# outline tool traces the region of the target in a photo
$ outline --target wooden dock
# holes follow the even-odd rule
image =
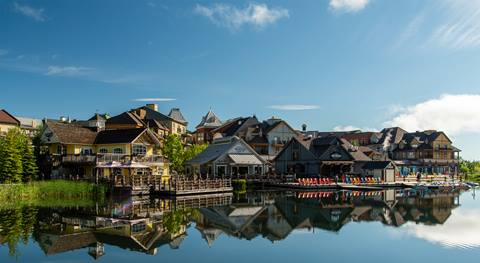
[[[193,195],[206,194],[217,193],[232,192],[233,190],[231,179],[199,179],[177,178],[172,178],[169,182],[165,182],[161,184],[155,185],[154,189],[154,193],[177,196],[184,195]]]

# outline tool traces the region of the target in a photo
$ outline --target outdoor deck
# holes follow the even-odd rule
[[[215,193],[230,192],[234,190],[231,183],[231,179],[197,179],[177,178],[173,178],[168,182],[161,183],[155,185],[154,190],[155,193],[169,195],[176,195],[174,196],[185,195],[206,194]]]

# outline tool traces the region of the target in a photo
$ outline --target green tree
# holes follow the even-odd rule
[[[163,155],[169,160],[170,164],[170,168],[178,172],[182,172],[183,170],[184,156],[184,147],[178,135],[172,134],[170,135],[169,135],[165,141],[163,148]]]
[[[166,140],[163,148],[163,152],[164,156],[168,159],[171,165],[170,167],[177,172],[180,173],[184,171],[185,162],[193,158],[206,149],[209,146],[206,144],[195,144],[187,146],[184,146],[180,139],[177,135],[169,135]]]
[[[0,146],[0,182],[5,183],[18,183],[22,181],[23,172],[22,161],[22,153],[21,149],[23,137],[24,136],[19,129],[12,129],[7,132],[5,137],[1,139]]]
[[[28,137],[24,135],[22,139],[21,145],[22,159],[22,168],[23,172],[22,181],[25,182],[29,182],[38,178],[38,169],[36,159],[33,151],[33,147],[30,143],[30,141]]]
[[[193,144],[185,149],[184,159],[184,163],[185,162],[192,159],[199,154],[205,150],[208,146],[208,144]]]

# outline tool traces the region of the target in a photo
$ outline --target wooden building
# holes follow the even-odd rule
[[[300,177],[333,177],[337,175],[352,173],[358,173],[359,167],[365,162],[372,161],[367,156],[356,147],[352,145],[347,141],[336,136],[327,136],[326,137],[299,139],[293,137],[284,148],[277,156],[274,160],[275,173],[280,174],[295,174]]]
[[[193,135],[193,140],[194,142],[199,144],[204,143],[211,143],[213,140],[213,135],[212,131],[221,126],[222,126],[222,122],[212,110],[209,110],[206,115],[202,117],[202,121],[196,126],[196,129]]]
[[[208,175],[217,177],[228,176],[236,176],[240,175],[244,176],[253,175],[261,175],[265,173],[265,166],[266,162],[243,140],[235,136],[215,140],[201,153],[186,163],[186,170],[188,175]]]
[[[82,126],[76,123],[64,123],[47,119],[41,138],[43,155],[41,168],[44,178],[60,178],[109,182],[112,186],[133,191],[148,191],[153,184],[158,184],[169,178],[168,164],[160,154],[160,142],[153,132],[146,128],[137,128],[117,130],[99,130],[95,128]]]

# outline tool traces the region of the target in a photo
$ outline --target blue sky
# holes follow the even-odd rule
[[[0,106],[16,115],[40,118],[64,115],[79,119],[86,118],[97,111],[115,114],[156,99],[162,112],[168,112],[171,107],[180,107],[193,128],[210,107],[223,119],[254,114],[261,119],[274,115],[284,118],[297,128],[304,122],[310,129],[335,130],[357,128],[378,130],[385,126],[398,125],[408,130],[437,129],[446,131],[463,151],[464,158],[480,159],[480,73],[480,0],[466,0],[385,1],[377,0],[231,1],[88,1],[19,1],[0,0]]]

